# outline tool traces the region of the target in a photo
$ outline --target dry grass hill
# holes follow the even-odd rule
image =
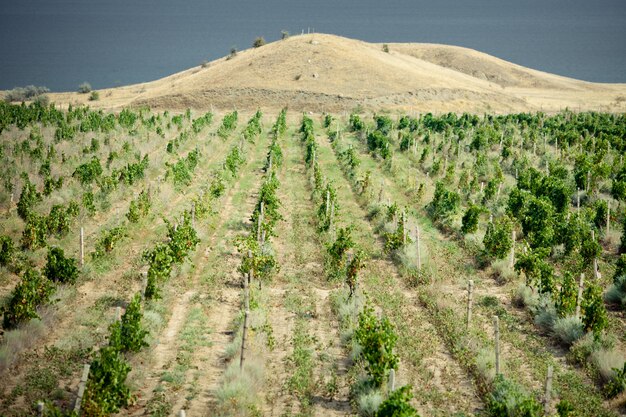
[[[568,107],[573,110],[626,111],[626,84],[603,84],[586,82],[533,70],[469,49],[444,45],[411,43],[389,44],[389,53],[384,52],[382,44],[374,44],[327,34],[311,34],[292,37],[260,47],[239,52],[236,56],[222,58],[152,82],[101,90],[99,102],[88,102],[87,95],[75,93],[56,93],[51,95],[52,101],[63,104],[89,103],[93,107],[116,109],[126,106],[149,106],[155,109],[182,110],[189,108],[245,109],[289,107],[294,110],[325,111],[348,111],[359,105],[366,109],[445,112],[492,112],[503,113],[525,111],[555,112]]]

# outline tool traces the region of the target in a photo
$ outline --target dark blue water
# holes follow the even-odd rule
[[[248,48],[256,36],[264,36],[268,41],[278,39],[283,28],[294,34],[308,29],[376,42],[434,42],[470,47],[525,66],[575,78],[599,82],[626,82],[626,0],[389,0],[323,0],[319,1],[281,0],[223,1],[195,0],[0,0],[0,90],[28,84],[44,85],[55,91],[76,89],[81,82],[89,81],[95,89],[153,80],[228,54],[231,47]]]

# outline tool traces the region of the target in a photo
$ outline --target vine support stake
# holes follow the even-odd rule
[[[473,280],[469,280],[468,283],[468,291],[467,308],[466,327],[468,331],[469,331],[471,323],[472,312],[473,296],[473,290],[474,284]]]
[[[494,333],[495,353],[495,370],[496,376],[501,373],[500,364],[500,345],[499,341],[500,337],[499,322],[499,316],[493,316]]]
[[[553,370],[553,366],[549,364],[547,371],[547,375],[545,387],[544,406],[544,415],[550,415],[551,392],[552,388]]]
[[[392,367],[389,372],[388,392],[388,394],[394,391],[395,391],[395,371]]]
[[[80,229],[80,239],[79,237],[80,243],[80,263],[81,267],[84,267],[84,229],[82,226]]]
[[[74,408],[74,413],[79,416],[80,414],[81,405],[86,385],[88,378],[90,368],[90,364],[85,364],[83,369],[83,373],[81,377],[79,384],[77,397],[76,402]]]
[[[148,279],[148,273],[149,272],[146,271],[142,272],[142,276],[141,293],[141,299],[144,300],[147,287]]]
[[[421,260],[420,241],[420,234],[419,227],[417,226],[415,227],[416,235],[416,243],[417,259],[417,263],[418,271],[421,271]]]
[[[598,264],[597,257],[594,257],[593,261],[594,275],[595,279],[598,280],[601,278],[601,274],[599,270]],[[593,242],[595,242],[595,232],[592,228],[591,233],[591,237]]]
[[[179,413],[178,417],[186,417],[186,413],[184,409],[181,409],[179,412]]]
[[[405,246],[407,242],[407,236],[406,219],[406,215],[405,210],[403,210],[402,215],[403,236],[403,246]]]
[[[257,241],[261,242],[260,241],[261,237],[261,227],[263,219],[264,206],[264,202],[261,202],[260,205],[260,211],[257,217]]]
[[[121,307],[117,306],[119,307],[116,307],[115,318],[116,321],[120,321],[122,316]]]
[[[43,417],[44,415],[44,402],[40,401],[37,404],[38,415],[39,417]]]
[[[325,213],[326,217],[328,217],[330,208],[330,192],[328,189],[326,192],[326,198]]]
[[[516,236],[516,232],[514,229],[512,232],[512,243],[510,256],[510,260],[509,264],[510,268],[513,268],[515,263],[515,254]]]
[[[611,208],[610,204],[610,200],[607,199],[607,207],[606,226],[606,236],[608,240],[610,229],[610,212]]]
[[[575,317],[580,320],[580,314],[584,284],[584,278],[585,274],[581,273],[579,281],[577,298],[576,303]]]
[[[242,337],[241,351],[240,360],[240,371],[244,370],[243,369],[244,362],[245,356],[245,345],[248,326],[248,322],[249,310],[246,309],[244,317],[244,319]]]

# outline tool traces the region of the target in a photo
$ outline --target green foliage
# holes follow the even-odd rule
[[[126,215],[127,219],[132,223],[137,223],[141,218],[146,216],[149,212],[151,206],[151,202],[149,194],[143,189],[139,196],[134,200],[132,200],[129,206],[129,210]]]
[[[355,113],[352,113],[349,118],[349,122],[350,130],[354,132],[358,131],[362,131],[365,127],[365,123],[361,120],[359,115]]]
[[[626,276],[626,254],[621,254],[617,260],[615,264],[615,272],[613,278],[613,282],[617,284],[617,279],[621,276]]]
[[[47,262],[45,266],[43,274],[48,280],[56,282],[74,284],[78,277],[78,268],[76,259],[70,257],[66,258],[62,249],[57,247],[52,247],[48,249]]]
[[[356,340],[362,348],[361,355],[366,361],[366,369],[376,387],[382,386],[384,380],[390,369],[397,370],[399,359],[397,355],[393,352],[397,339],[397,335],[394,330],[393,326],[387,318],[378,319],[376,316],[372,307],[368,305],[359,314],[359,322],[355,334]]]
[[[230,172],[233,177],[236,177],[237,173],[239,169],[245,162],[245,158],[239,147],[235,145],[231,150],[227,156],[224,163],[224,168]]]
[[[555,213],[554,208],[551,203],[546,197],[536,198],[531,197],[527,207],[524,211],[521,221],[522,228],[524,233],[527,237],[532,248],[543,247],[551,247],[555,239],[555,226],[554,221]]]
[[[350,292],[349,297],[355,294],[356,289],[357,285],[358,272],[365,267],[365,261],[364,263],[366,257],[364,252],[358,249],[350,261],[347,266],[346,273],[346,284],[348,285]]]
[[[125,360],[121,353],[115,347],[107,346],[100,349],[97,357],[91,364],[90,371],[81,409],[81,415],[92,417],[109,415],[119,411],[120,407],[127,406],[132,398],[129,387],[126,384],[126,379],[131,369],[130,365]]]
[[[489,395],[487,401],[487,407],[488,415],[492,417],[538,417],[543,415],[543,410],[541,404],[534,398],[525,393],[519,386],[512,381],[507,379],[503,375],[498,374],[493,384],[493,390]]]
[[[141,322],[143,315],[141,311],[141,296],[137,293],[131,301],[120,321],[116,321],[110,326],[111,332],[111,336],[109,341],[109,345],[122,352],[137,352],[143,347],[149,346],[145,339],[148,332],[142,327]]]
[[[514,268],[517,272],[525,273],[526,279],[526,286],[536,286],[540,284],[542,274],[546,271],[550,271],[550,267],[545,260],[550,252],[548,248],[537,248],[524,253],[519,253]]]
[[[461,232],[464,234],[472,233],[476,232],[480,215],[484,210],[479,206],[472,204],[471,203],[462,218],[462,223]]]
[[[195,150],[190,152],[185,158],[179,159],[176,163],[172,164],[166,163],[168,170],[166,178],[171,174],[173,177],[175,186],[179,187],[182,186],[188,186],[192,182],[191,174],[195,169],[199,161],[200,152],[197,148]]]
[[[404,214],[399,217],[396,230],[391,233],[385,233],[385,251],[389,253],[402,247],[406,244],[411,243],[411,239],[409,238],[407,234],[405,243],[406,223],[405,225],[406,220]]]
[[[196,246],[200,241],[195,230],[191,224],[191,217],[189,213],[184,211],[183,222],[176,227],[166,220],[165,221],[168,230],[167,235],[169,239],[169,245],[174,263],[182,263]]]
[[[271,172],[269,176],[261,186],[256,206],[251,217],[252,224],[256,227],[261,208],[261,204],[263,204],[262,230],[266,231],[267,236],[272,236],[274,233],[274,228],[277,222],[283,219],[279,211],[281,204],[276,192],[280,185],[275,172]]]
[[[46,217],[37,214],[32,212],[28,215],[22,235],[21,244],[25,249],[37,249],[46,245],[46,239],[48,235],[48,222]]]
[[[95,181],[102,175],[103,171],[102,167],[98,158],[94,156],[89,162],[82,164],[77,167],[72,175],[73,177],[78,179],[83,185],[91,184]]]
[[[237,125],[238,115],[237,111],[228,114],[223,117],[222,123],[217,132],[218,136],[225,140],[227,139],[230,133],[235,129]]]
[[[368,149],[373,153],[377,152],[383,159],[387,159],[391,155],[391,151],[389,147],[390,142],[387,136],[383,132],[376,130],[368,134],[367,141]]]
[[[258,109],[254,116],[249,120],[247,125],[243,133],[244,138],[249,142],[254,143],[254,138],[261,134],[262,130],[260,122],[262,115],[261,111]]]
[[[145,297],[149,299],[156,299],[160,298],[160,285],[169,278],[174,260],[172,250],[168,244],[162,243],[157,243],[153,249],[144,253],[143,258],[148,262],[149,268],[147,274],[147,283],[145,293]]]
[[[577,300],[577,290],[578,286],[572,274],[568,272],[566,272],[563,277],[562,284],[559,292],[555,294],[555,303],[556,309],[560,317],[566,317],[574,313]]]
[[[256,37],[253,43],[253,47],[256,48],[258,48],[265,45],[266,43],[265,39],[262,37]]]
[[[323,126],[325,128],[329,128],[331,125],[334,119],[332,115],[330,114],[326,114],[324,115]]]
[[[3,317],[3,328],[8,329],[14,328],[21,322],[34,318],[38,318],[37,309],[40,305],[45,304],[50,298],[54,290],[52,283],[44,277],[43,277],[34,269],[29,268],[23,274],[21,281],[15,286],[7,303],[2,309]]]
[[[71,219],[67,209],[62,205],[54,205],[51,209],[50,213],[47,219],[47,229],[49,234],[54,234],[60,237],[66,236],[69,232]]]
[[[12,262],[15,255],[15,248],[14,244],[12,240],[9,236],[4,235],[0,237],[0,266],[8,266]]]
[[[506,216],[493,220],[488,225],[483,241],[486,253],[491,257],[498,259],[504,259],[510,252],[513,244],[512,239],[512,233],[513,225],[511,220]]]
[[[458,193],[447,190],[442,182],[437,181],[433,201],[430,203],[429,208],[431,215],[435,220],[442,221],[449,220],[451,216],[455,215],[458,211],[460,207],[460,197]]]
[[[326,245],[328,257],[327,260],[327,271],[330,277],[337,277],[344,271],[347,252],[354,247],[355,243],[352,238],[351,234],[353,230],[353,226],[349,226],[347,227],[338,229],[336,240],[331,244],[327,243]]]
[[[374,118],[376,125],[376,130],[380,131],[383,135],[388,136],[391,131],[393,127],[393,123],[391,119],[387,116],[381,115],[375,115]]]
[[[613,377],[605,387],[605,391],[608,398],[613,398],[620,394],[626,390],[626,361],[622,368],[612,368],[614,375]]]
[[[82,204],[85,209],[90,216],[94,215],[96,211],[96,208],[94,202],[94,197],[93,192],[89,191],[85,192],[82,196]]]
[[[626,253],[626,213],[623,217],[622,226],[622,233],[619,251],[621,252],[619,253]]]
[[[592,331],[597,335],[605,329],[608,324],[608,315],[604,304],[602,288],[597,283],[589,283],[589,285],[585,288],[581,305],[582,315],[582,319],[585,331]]]
[[[252,235],[246,237],[240,237],[235,240],[235,245],[242,256],[242,263],[238,269],[239,272],[245,275],[252,271],[255,278],[262,281],[267,281],[275,274],[279,272],[280,267],[276,259],[272,253],[264,250],[254,236]],[[247,256],[250,252],[252,256]]]
[[[126,227],[124,226],[120,226],[107,230],[103,230],[95,246],[95,250],[92,255],[94,259],[101,258],[112,251],[116,247],[117,243],[127,236]]]
[[[42,200],[41,194],[37,191],[35,185],[30,182],[27,176],[23,176],[25,177],[25,182],[21,193],[20,198],[17,204],[17,212],[20,218],[26,221],[30,212],[31,212],[33,206]]]
[[[411,390],[413,390],[411,386],[407,385],[393,391],[386,400],[382,402],[376,414],[376,417],[420,417],[416,410],[411,406],[410,401],[413,397]]]

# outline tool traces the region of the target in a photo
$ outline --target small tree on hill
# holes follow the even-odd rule
[[[254,48],[258,48],[265,45],[266,43],[265,39],[264,38],[260,36],[261,37],[258,37],[254,40],[253,45]]]

